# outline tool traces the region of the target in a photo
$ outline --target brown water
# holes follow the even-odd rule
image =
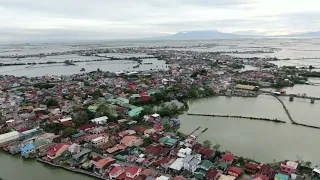
[[[188,112],[193,113],[220,114],[239,115],[257,117],[277,118],[288,122],[285,124],[278,124],[270,122],[231,118],[205,117],[182,115],[178,118],[181,120],[181,131],[185,133],[190,133],[198,126],[202,127],[198,133],[205,128],[209,128],[206,132],[199,137],[199,141],[209,140],[214,144],[220,144],[223,150],[228,150],[238,155],[266,162],[270,162],[288,159],[296,160],[298,157],[306,160],[310,160],[315,164],[320,164],[320,159],[319,152],[320,144],[316,142],[320,136],[320,130],[297,126],[292,125],[288,119],[280,103],[274,98],[266,95],[262,95],[257,98],[227,97],[216,97],[205,99],[191,100],[189,103],[190,108]],[[285,104],[286,104],[294,119],[298,122],[315,125],[320,125],[319,121],[320,114],[319,110],[320,106],[319,101],[312,105],[309,101],[297,100],[293,102],[289,102],[288,98],[283,98]]]
[[[56,168],[40,163],[35,160],[26,160],[18,155],[13,156],[1,151],[0,154],[0,178],[7,180],[93,180],[93,178],[80,174],[73,173],[62,169]]]

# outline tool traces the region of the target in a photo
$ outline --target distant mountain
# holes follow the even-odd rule
[[[320,31],[317,31],[313,32],[309,32],[305,33],[295,34],[288,35],[285,37],[320,37]]]
[[[228,33],[224,33],[216,31],[189,31],[187,32],[181,32],[174,34],[165,36],[149,38],[147,39],[165,40],[170,40],[193,39],[220,39],[237,38],[247,38],[254,37],[256,36],[244,35],[240,35]]]

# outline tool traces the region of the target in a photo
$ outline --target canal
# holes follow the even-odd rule
[[[0,177],[4,180],[38,180],[42,179],[49,180],[93,180],[95,179],[84,175],[70,172],[63,169],[56,168],[40,163],[35,160],[26,160],[18,155],[13,156],[6,153],[0,150],[0,161],[1,165],[0,172]]]
[[[198,99],[189,101],[189,113],[222,114],[236,115],[257,117],[276,118],[288,122],[284,124],[244,119],[212,117],[188,116],[186,112],[178,118],[181,120],[181,131],[184,133],[190,133],[198,126],[202,127],[199,132],[205,128],[210,128],[206,132],[199,137],[199,141],[210,140],[213,145],[217,144],[221,145],[221,150],[228,150],[237,155],[265,162],[270,162],[288,159],[296,160],[298,158],[311,161],[315,164],[320,164],[320,156],[318,155],[319,143],[315,143],[320,135],[320,130],[292,125],[285,113],[281,105],[275,98],[266,95],[262,95],[257,98],[229,97],[215,97],[203,99]],[[291,113],[294,119],[298,122],[313,125],[320,125],[319,120],[320,112],[315,110],[320,108],[320,102],[311,105],[309,101],[295,99],[294,102],[289,102],[288,97],[281,97]]]

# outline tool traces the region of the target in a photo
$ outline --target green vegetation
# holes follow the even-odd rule
[[[66,138],[67,137],[71,137],[69,136],[73,135],[77,133],[77,129],[70,127],[68,127],[63,130],[62,131],[62,137]]]
[[[45,103],[47,106],[58,106],[59,104],[59,103],[56,99],[52,98],[50,98],[46,100]]]
[[[39,84],[35,84],[34,87],[36,88],[43,89],[47,89],[52,88],[56,85],[53,84],[45,83],[37,83]]]
[[[248,85],[257,86],[261,86],[259,83],[251,81],[241,80],[237,80],[236,83],[239,84]]]
[[[212,145],[211,141],[207,140],[206,139],[203,143],[203,147],[204,146],[208,148],[212,146]]]
[[[85,124],[90,120],[89,117],[88,113],[86,111],[82,110],[83,111],[79,111],[73,114],[72,117],[72,121],[75,126],[78,127]]]
[[[61,124],[55,123],[48,123],[50,124],[46,124],[42,126],[43,130],[46,132],[57,134],[59,134],[64,128]]]

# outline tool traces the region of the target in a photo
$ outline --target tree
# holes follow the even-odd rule
[[[58,106],[59,104],[59,103],[56,99],[50,98],[46,100],[45,103],[47,106]]]
[[[71,127],[68,127],[62,131],[62,135],[64,138],[69,137],[72,135],[76,134],[77,132],[77,130],[76,129]]]
[[[50,133],[59,134],[62,129],[63,131],[63,126],[57,123],[48,123],[50,124],[46,124],[42,127],[44,131]]]
[[[147,146],[151,144],[152,144],[153,141],[151,137],[147,137],[143,139],[143,146]]]
[[[89,121],[89,117],[86,111],[82,110],[82,111],[77,112],[73,114],[72,121],[76,127],[78,127],[85,124]]]
[[[163,127],[165,132],[170,132],[171,130],[172,129],[170,124],[166,123],[166,125],[165,123]]]
[[[212,145],[211,141],[207,140],[206,139],[203,143],[204,146],[208,148],[212,146]]]
[[[222,146],[220,144],[216,144],[212,147],[216,150],[217,150]]]
[[[312,163],[310,162],[312,161],[307,161],[305,164],[306,167],[311,168]]]
[[[94,98],[92,99],[98,99],[99,97],[103,97],[103,95],[100,90],[97,90],[95,91],[90,95]]]
[[[241,167],[244,163],[244,158],[242,157],[238,157],[236,161],[236,163],[241,165]]]

